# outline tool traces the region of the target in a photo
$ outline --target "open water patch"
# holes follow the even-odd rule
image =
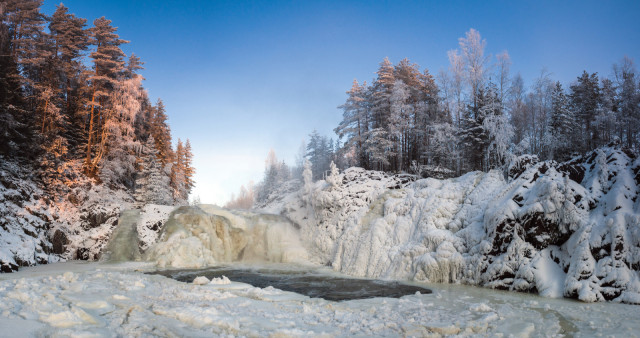
[[[264,288],[270,286],[281,290],[294,292],[314,298],[321,298],[332,301],[337,301],[363,299],[381,297],[397,298],[419,292],[423,294],[430,294],[431,290],[426,288],[397,281],[352,278],[325,273],[313,270],[266,268],[254,268],[222,266],[203,269],[173,270],[158,271],[151,273],[165,276],[183,282],[191,283],[197,276],[204,276],[209,279],[218,278],[225,276],[232,281],[245,283],[257,287]]]

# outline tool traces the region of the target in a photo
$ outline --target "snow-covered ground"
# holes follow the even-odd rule
[[[640,314],[636,306],[612,303],[587,304],[570,300],[543,298],[528,294],[498,291],[460,285],[424,284],[435,292],[427,295],[418,294],[396,298],[381,298],[336,302],[317,299],[268,287],[258,288],[235,282],[228,283],[187,284],[156,275],[147,275],[135,270],[146,270],[151,266],[137,263],[114,264],[73,262],[26,268],[16,273],[0,275],[0,336],[137,336],[141,335],[198,337],[215,335],[256,336],[356,335],[365,336],[437,336],[441,335],[524,336],[638,336],[640,331]]]

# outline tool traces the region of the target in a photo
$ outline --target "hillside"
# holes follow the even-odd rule
[[[56,194],[43,190],[46,185],[35,173],[35,169],[27,164],[2,159],[0,163],[0,263],[3,272],[10,272],[20,267],[61,261],[71,259],[94,260],[100,257],[100,253],[118,220],[121,211],[130,207],[134,201],[130,190],[111,188],[102,184],[98,184],[82,175],[79,168],[69,167],[66,173],[68,179],[65,184],[56,184]]]

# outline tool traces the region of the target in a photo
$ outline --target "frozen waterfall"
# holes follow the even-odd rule
[[[222,262],[306,262],[309,256],[301,243],[298,231],[292,223],[283,216],[253,213],[246,211],[232,211],[209,205],[179,207],[172,213],[161,232],[159,241],[146,252],[145,260],[156,262],[159,267],[188,268],[197,268],[216,264]]]
[[[103,252],[102,261],[114,262],[131,261],[139,260],[141,257],[139,249],[138,240],[137,224],[140,217],[140,210],[124,210],[120,216],[117,227],[113,232],[110,240]]]

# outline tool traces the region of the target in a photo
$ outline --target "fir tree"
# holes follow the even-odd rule
[[[552,107],[549,127],[548,128],[548,136],[545,140],[550,151],[549,158],[556,159],[561,161],[568,160],[577,145],[572,144],[571,136],[577,127],[575,117],[573,113],[569,108],[568,100],[560,83],[557,81],[552,93]]]
[[[88,103],[90,107],[85,164],[85,172],[90,175],[95,175],[97,171],[97,165],[101,159],[100,154],[104,154],[105,143],[103,141],[106,135],[107,121],[112,118],[108,100],[117,86],[118,78],[124,68],[123,58],[125,55],[120,48],[121,44],[128,43],[128,41],[120,39],[116,32],[117,28],[111,26],[111,21],[102,17],[94,21],[94,27],[89,29],[92,44],[96,46],[96,50],[90,54],[94,64],[94,72],[89,78],[91,85],[91,99]],[[98,157],[93,158],[94,144],[99,144]]]
[[[169,178],[164,172],[160,161],[157,159],[158,151],[155,147],[155,141],[151,135],[143,148],[142,157],[140,163],[140,169],[136,178],[136,185],[135,198],[140,206],[147,204],[173,204],[172,195],[169,189]]]
[[[577,83],[570,87],[571,91],[570,97],[573,110],[580,121],[580,125],[583,126],[582,131],[582,140],[576,143],[582,151],[592,150],[599,142],[598,137],[598,133],[591,127],[596,116],[600,97],[600,91],[597,73],[588,74],[585,70],[582,75],[578,78]]]

